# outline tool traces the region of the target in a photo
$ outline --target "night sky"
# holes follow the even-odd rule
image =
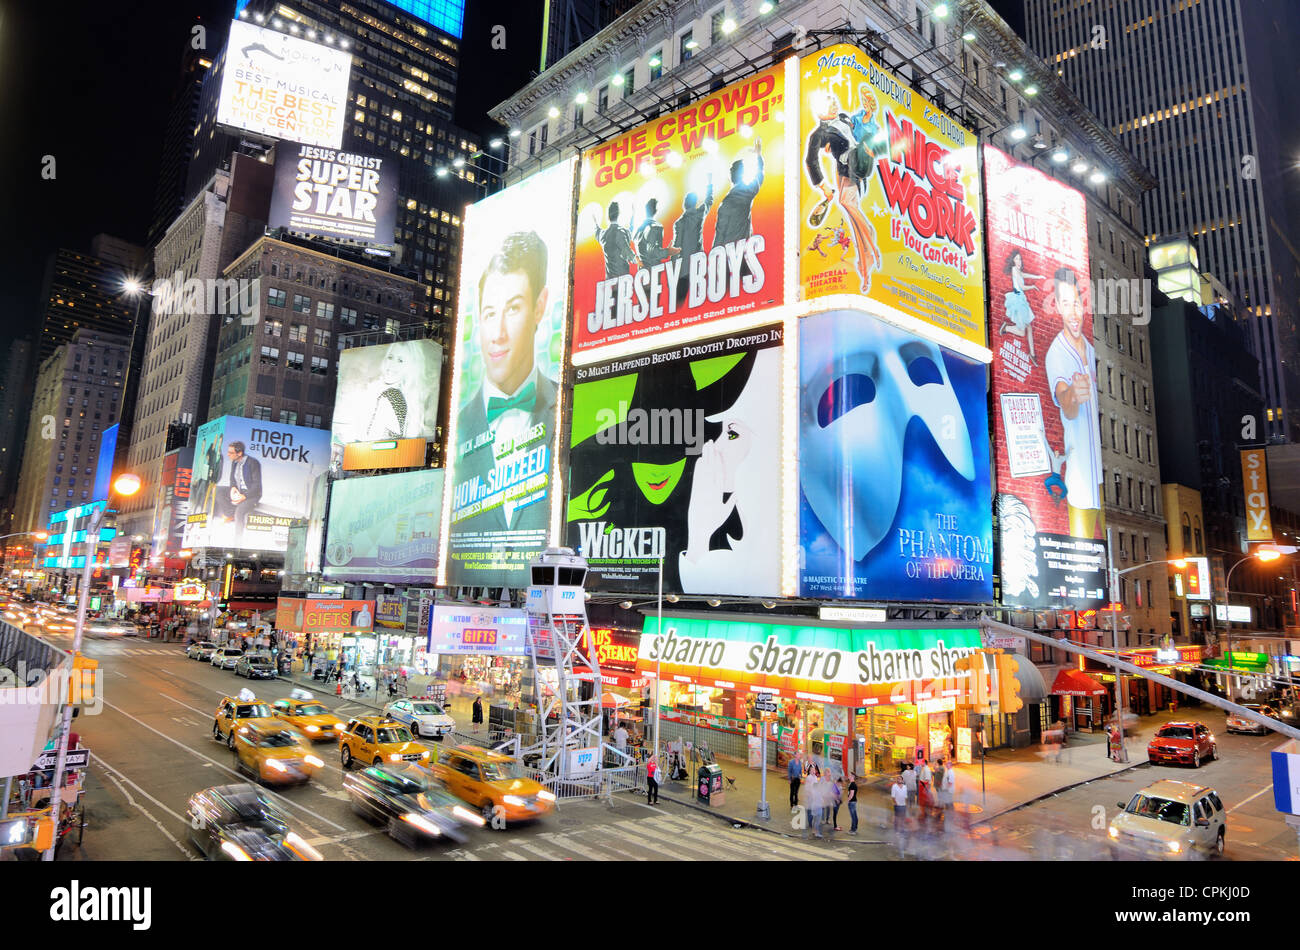
[[[0,0],[0,197],[0,346],[19,336],[35,336],[39,321],[44,259],[60,245],[87,250],[91,236],[103,231],[142,244],[150,224],[165,118],[196,17],[209,26],[210,46],[218,48],[234,9],[234,0],[151,0],[147,2],[109,2],[86,0]],[[487,137],[496,130],[484,112],[528,81],[540,48],[541,0],[505,3],[468,0],[456,118],[460,124]],[[492,27],[499,23],[507,26],[507,50],[491,50]],[[45,155],[55,156],[57,178],[43,181],[40,170]]]

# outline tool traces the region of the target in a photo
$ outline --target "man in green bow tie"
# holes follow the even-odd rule
[[[536,367],[535,352],[539,326],[548,342],[552,329],[548,318],[547,246],[535,232],[529,231],[508,234],[480,277],[475,333],[483,363],[483,381],[464,404],[458,415],[456,481],[461,484],[478,476],[485,483],[496,465],[510,463],[510,454],[497,458],[499,446],[522,443],[538,424],[544,425],[545,439],[522,446],[520,452],[554,441],[557,384]],[[546,530],[550,518],[545,491],[538,497],[487,497],[480,513],[452,523],[453,532]]]

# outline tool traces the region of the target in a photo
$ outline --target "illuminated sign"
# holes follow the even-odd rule
[[[462,629],[461,640],[464,645],[495,646],[497,642],[497,630],[493,628],[467,628]]]
[[[631,632],[617,631],[610,628],[587,628],[584,642],[588,651],[593,650],[593,640],[597,663],[603,669],[608,666],[630,670],[635,670],[639,651],[639,636]]]
[[[1258,449],[1241,450],[1241,458],[1245,496],[1247,524],[1247,541],[1273,541],[1268,486],[1266,449]]]
[[[275,624],[277,629],[291,632],[314,633],[356,632],[369,633],[373,629],[374,603],[369,600],[331,600],[286,598],[278,598]]]
[[[1215,616],[1217,620],[1238,623],[1252,623],[1252,610],[1249,606],[1215,604]]]
[[[479,608],[469,605],[439,604],[430,613],[430,637],[428,653],[476,653],[513,656],[523,656],[525,651],[525,636],[527,629],[527,616],[524,610]]]
[[[173,600],[179,602],[195,602],[207,599],[208,592],[203,582],[197,579],[185,579],[175,585],[173,589]]]
[[[364,442],[345,444],[343,448],[343,471],[364,471],[380,469],[415,468],[424,465],[427,452],[427,441],[422,437],[378,442]]]

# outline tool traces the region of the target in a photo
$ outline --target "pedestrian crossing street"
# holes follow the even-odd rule
[[[499,834],[496,840],[425,857],[421,860],[450,859],[464,861],[546,861],[595,860],[630,861],[708,861],[725,860],[758,861],[850,860],[855,855],[851,848],[829,846],[754,829],[736,829],[695,813],[679,813],[582,825],[566,830],[513,835],[509,829]]]

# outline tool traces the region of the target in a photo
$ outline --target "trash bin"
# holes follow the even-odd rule
[[[724,803],[725,797],[723,790],[723,775],[721,767],[716,764],[705,764],[698,767],[696,786],[696,792],[697,800],[707,805],[720,805]]]

